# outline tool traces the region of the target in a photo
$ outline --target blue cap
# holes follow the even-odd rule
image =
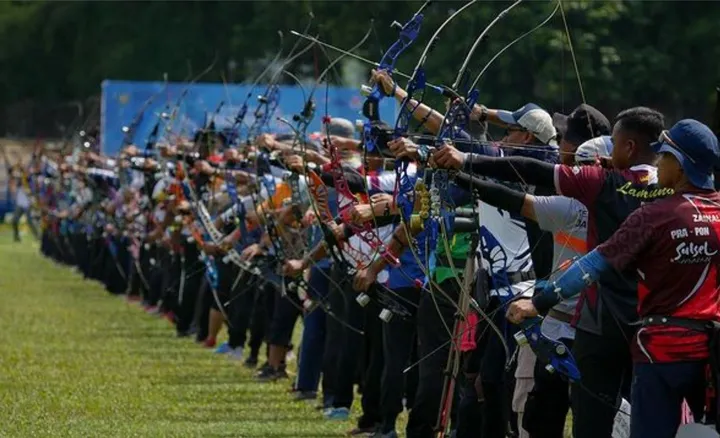
[[[718,146],[718,140],[710,128],[698,121],[691,119],[687,119],[677,122],[669,131],[663,131],[658,141],[653,146],[657,153],[671,153],[681,165],[685,174],[692,185],[696,187],[709,190],[714,188],[713,181],[713,168],[720,158],[720,150]]]

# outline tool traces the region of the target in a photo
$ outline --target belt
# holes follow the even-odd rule
[[[655,326],[669,326],[686,328],[687,329],[702,332],[707,332],[711,331],[720,324],[717,322],[709,320],[702,320],[687,318],[683,318],[655,315],[651,315],[641,319],[639,322],[632,324],[635,325],[641,325],[642,327]]]
[[[446,255],[441,255],[436,258],[436,267],[450,267],[450,261]],[[457,258],[453,257],[452,262],[455,268],[464,270],[467,260],[466,258]]]
[[[573,315],[556,310],[551,308],[548,313],[547,316],[551,317],[562,322],[569,324],[572,322],[573,316]]]
[[[510,272],[504,273],[508,280],[508,284],[496,284],[492,275],[488,272],[486,272],[488,284],[490,285],[490,289],[498,289],[498,288],[512,285],[526,281],[537,279],[536,278],[535,274],[532,270],[527,272]]]

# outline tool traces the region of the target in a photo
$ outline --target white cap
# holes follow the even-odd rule
[[[342,118],[335,117],[331,118],[329,123],[323,126],[323,131],[330,135],[336,135],[341,137],[352,138],[355,133],[355,125],[349,120]]]
[[[557,133],[552,118],[549,113],[537,105],[532,103],[528,103],[519,109],[513,112],[502,110],[498,110],[498,118],[503,122],[507,124],[520,126],[530,132],[542,142],[548,145],[557,145],[556,139]]]
[[[613,147],[612,138],[609,136],[599,136],[591,139],[581,144],[577,149],[575,155],[575,159],[577,163],[595,162],[598,157],[610,157],[612,153]]]
[[[168,188],[169,184],[168,180],[165,178],[161,178],[163,179],[158,180],[154,186],[153,188],[152,195],[151,194],[152,199],[157,200],[161,198],[164,194],[165,190]]]

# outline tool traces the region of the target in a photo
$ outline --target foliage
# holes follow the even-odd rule
[[[203,81],[251,78],[263,67],[256,60],[270,58],[278,49],[277,30],[283,30],[286,51],[296,40],[288,31],[304,29],[311,9],[316,18],[310,32],[339,47],[352,47],[374,21],[375,34],[357,53],[377,61],[383,49],[396,38],[396,31],[388,25],[394,20],[405,22],[420,5],[419,1],[282,1],[242,2],[0,2],[0,63],[11,68],[0,69],[0,103],[11,103],[26,99],[45,101],[83,98],[96,93],[102,79],[161,80],[166,71],[171,80],[181,81],[205,69],[217,57],[216,68]],[[568,111],[582,101],[580,82],[587,102],[596,105],[611,116],[623,108],[636,105],[652,106],[664,111],[670,120],[686,116],[708,119],[714,88],[720,79],[720,35],[715,28],[720,19],[719,2],[614,0],[610,1],[575,0],[561,4],[577,62],[578,81],[562,13],[558,12],[546,26],[511,47],[493,65],[480,82],[482,101],[493,107],[513,108],[531,100],[553,111]],[[428,80],[439,85],[451,83],[472,41],[508,3],[480,1],[465,12],[443,32],[427,64]],[[493,29],[470,62],[475,76],[487,61],[510,41],[539,23],[552,9],[556,3],[525,0]],[[400,59],[398,69],[410,73],[428,37],[461,1],[436,1],[427,12],[420,41]],[[297,73],[313,72],[328,62],[322,50],[312,50],[292,67]],[[240,70],[233,72],[227,65],[234,59]]]

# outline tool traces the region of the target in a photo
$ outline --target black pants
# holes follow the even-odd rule
[[[113,238],[105,242],[104,261],[104,267],[103,276],[106,289],[111,293],[116,295],[125,293],[127,286],[126,278],[127,274],[126,264],[123,267],[123,253],[120,247],[119,240]],[[110,245],[114,245],[114,249],[110,249]]]
[[[438,417],[444,382],[444,371],[449,353],[449,342],[454,322],[456,308],[454,304],[449,302],[438,293],[433,302],[433,296],[426,292],[422,291],[417,316],[418,356],[420,360],[418,374],[418,385],[413,406],[409,415],[406,431],[407,438],[431,438],[435,436],[434,430]],[[440,284],[446,294],[456,301],[458,296],[459,284],[453,279]]]
[[[301,304],[298,297],[297,289],[285,288],[285,296],[280,288],[275,288],[275,304],[268,339],[268,344],[286,347],[291,345],[293,331],[298,319],[301,314]]]
[[[89,273],[89,242],[85,233],[77,233],[73,234],[72,239],[73,245],[76,255],[76,260],[78,269],[82,272],[84,277],[87,278]]]
[[[482,322],[478,326],[479,333],[483,334],[478,344],[478,349],[482,357],[479,373],[481,378],[484,398],[482,409],[483,424],[482,431],[483,438],[505,438],[510,425],[516,423],[512,416],[512,396],[514,388],[514,367],[506,369],[507,358],[499,335]],[[502,332],[511,354],[516,346],[513,335],[518,330],[517,326],[509,324],[505,318],[505,308],[499,309],[501,305],[498,297],[492,297],[487,311],[493,313],[492,319],[495,324]]]
[[[597,335],[578,329],[573,347],[573,354],[582,377],[581,384],[572,385],[571,398],[573,414],[573,436],[585,438],[606,438],[611,436],[615,416],[622,396],[629,400],[629,388],[632,370],[629,342],[633,337],[633,330],[626,327],[621,328],[609,315],[603,322],[603,335]]]
[[[477,436],[492,438],[505,438],[512,426],[516,421],[512,413],[512,395],[514,387],[514,367],[506,368],[507,358],[500,336],[486,321],[481,319],[476,328],[476,349],[464,355],[463,368],[466,374],[458,377],[458,402],[454,414],[458,438],[471,438]],[[517,329],[505,321],[505,312],[498,297],[492,297],[485,310],[487,314],[491,314],[493,323],[501,332],[511,352],[515,350],[513,334]],[[479,401],[474,381],[479,378],[482,388],[483,403]]]
[[[563,438],[566,419],[570,403],[569,390],[569,382],[559,373],[550,373],[545,368],[546,364],[538,360],[535,365],[534,374],[534,388],[528,395],[523,418],[523,428],[529,433],[532,438]],[[573,340],[561,339],[568,347],[572,349]]]
[[[363,428],[374,426],[381,422],[381,399],[384,388],[383,372],[384,368],[384,350],[383,341],[386,325],[378,316],[381,310],[375,303],[371,303],[365,307],[364,342],[364,356],[362,374],[362,391],[361,404],[363,412],[358,421],[358,427]]]
[[[330,286],[331,290],[328,296],[329,310],[336,316],[327,318],[326,359],[324,368],[331,374],[323,379],[323,387],[325,392],[325,382],[328,382],[332,393],[333,407],[338,408],[342,407],[349,408],[352,404],[361,351],[358,347],[363,344],[363,335],[357,332],[364,330],[365,317],[364,310],[355,300],[357,293],[353,290],[349,279],[344,270],[334,267],[332,275],[336,282]],[[344,322],[355,330],[344,325],[340,321]]]
[[[387,433],[395,429],[395,424],[397,417],[403,410],[402,399],[405,394],[406,382],[406,377],[403,371],[409,364],[417,339],[417,309],[422,291],[416,288],[406,288],[393,291],[409,302],[399,300],[413,315],[406,319],[398,317],[392,318],[389,323],[384,324],[383,331],[383,343],[384,365],[382,377],[381,403],[382,423],[382,432]]]
[[[201,287],[205,281],[204,276],[205,273],[202,264],[198,259],[199,251],[194,245],[186,245],[184,255],[182,261],[185,273],[184,287],[181,295],[178,295],[177,304],[175,311],[176,323],[176,328],[178,332],[183,332],[189,329],[193,321],[195,312],[196,302],[201,291]]]
[[[458,399],[454,420],[457,421],[456,438],[474,438],[480,436],[483,426],[483,403],[478,400],[478,395],[475,386],[475,374],[468,374],[462,373],[457,377]]]
[[[169,255],[165,249],[156,247],[153,244],[143,257],[143,262],[146,267],[146,270],[151,287],[146,298],[147,303],[152,306],[157,306],[164,291],[165,284],[164,279],[165,275],[162,269],[164,261],[168,259]]]
[[[255,310],[256,292],[256,276],[243,271],[237,273],[241,276],[235,289],[229,294],[227,298],[230,302],[227,308],[227,312],[230,319],[228,330],[229,338],[228,343],[233,348],[240,347],[244,347],[247,337],[247,332],[250,326],[252,315]]]
[[[265,304],[266,296],[262,292],[265,286],[259,278],[256,283],[257,285],[250,294],[254,298],[250,327],[250,339],[248,343],[251,357],[257,358],[261,347],[266,335],[266,321],[268,317]],[[269,355],[269,349],[267,354]]]

